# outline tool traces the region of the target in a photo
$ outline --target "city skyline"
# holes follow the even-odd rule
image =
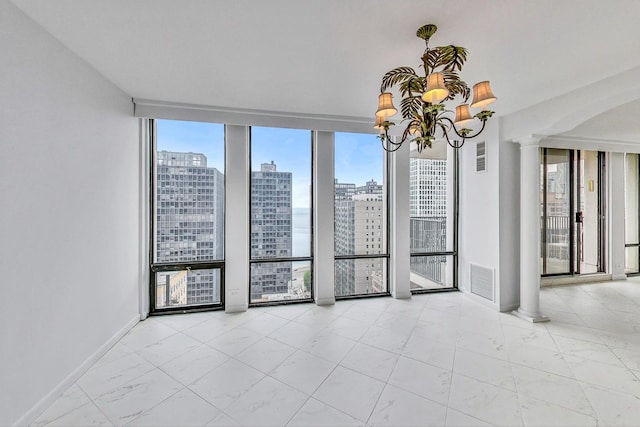
[[[293,208],[310,208],[311,192],[311,130],[305,130],[264,127],[251,127],[251,171],[259,171],[262,163],[275,162],[280,170],[292,172],[294,178],[293,187]],[[215,168],[224,173],[224,128],[223,124],[167,120],[157,120],[156,147],[157,151],[188,152],[199,153],[207,156],[207,165]],[[384,159],[380,142],[375,134],[339,133],[335,133],[335,178],[341,182],[362,183],[371,180],[383,183],[384,173]]]

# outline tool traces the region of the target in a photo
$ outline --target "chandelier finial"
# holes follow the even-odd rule
[[[428,24],[421,27],[417,30],[416,35],[419,38],[424,40],[428,42],[428,41],[433,34],[437,31],[437,26],[433,24]]]

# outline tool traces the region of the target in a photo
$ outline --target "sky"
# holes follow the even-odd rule
[[[293,208],[310,208],[311,162],[311,132],[307,130],[287,129],[263,127],[251,127],[251,163],[253,171],[260,170],[260,164],[274,161],[278,171],[292,172],[293,184]],[[207,166],[216,168],[224,173],[224,125],[211,123],[163,120],[157,120],[157,150],[202,153],[207,157]],[[335,177],[338,181],[360,185],[372,179],[382,184],[383,172],[383,151],[380,141],[375,135],[350,133],[335,133]]]

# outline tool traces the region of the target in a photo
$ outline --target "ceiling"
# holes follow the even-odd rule
[[[640,66],[640,0],[561,0],[321,0],[135,0],[12,0],[19,8],[126,93],[135,98],[213,106],[357,117],[372,117],[376,107],[381,76],[388,70],[403,65],[417,67],[425,44],[414,35],[418,26],[434,22],[440,30],[432,39],[431,45],[455,44],[467,47],[470,53],[461,77],[470,84],[488,78],[499,101],[492,106],[501,117]]]

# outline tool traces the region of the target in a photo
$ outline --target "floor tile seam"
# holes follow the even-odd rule
[[[605,364],[612,366],[618,366],[616,365],[612,365],[605,362],[601,362],[596,360],[589,359],[584,357],[578,356],[573,355],[565,353],[558,344],[554,336],[551,333],[551,336],[558,349],[563,356],[563,360],[565,355],[581,358],[588,360]],[[601,345],[602,345],[609,350],[610,353],[621,362],[623,366],[630,370],[630,369],[618,355],[614,352],[610,346],[604,343],[599,344]],[[563,337],[585,342],[592,344],[597,344],[599,343],[593,343],[589,341],[579,340],[581,339],[567,337]],[[570,370],[572,368],[569,366]]]
[[[54,423],[64,417],[67,416],[73,412],[83,408],[90,405],[96,409],[97,409],[99,413],[103,415],[105,418],[111,425],[115,426],[118,424],[113,422],[111,418],[106,415],[101,409],[93,400],[90,400],[81,405],[76,407],[62,415],[40,426],[45,427],[50,426]],[[32,427],[36,426],[36,424],[29,425]]]
[[[630,370],[633,370],[625,364],[620,357],[611,350],[611,348],[607,348],[613,357],[619,361],[619,364],[614,364],[590,357],[586,357],[582,355],[578,355],[567,352],[560,350],[560,352],[564,359],[564,356],[574,357],[586,360],[587,361],[598,363],[609,366],[614,367]]]
[[[524,397],[535,401],[544,403],[561,408],[566,411],[567,411],[590,418],[595,422],[595,426],[601,425],[600,422],[600,417],[593,406],[585,393],[585,397],[589,405],[593,412],[591,413],[586,413],[579,411],[574,408],[569,408],[565,406],[561,405],[556,402],[550,402],[533,396],[525,395]],[[521,407],[521,411],[524,417],[524,411],[522,411],[522,405]],[[522,425],[527,426],[527,423]]]
[[[46,426],[67,415],[74,411],[83,407],[90,403],[94,402],[75,381],[71,386],[70,386],[57,397],[54,403],[58,402],[69,389],[75,385],[79,388],[82,394],[86,397],[87,401],[77,406],[75,406],[58,416],[50,420],[45,424],[34,424],[53,404],[49,405],[36,419],[30,426],[32,427],[37,426]]]
[[[512,372],[512,377],[516,390],[507,388],[502,386],[491,383],[484,380],[473,377],[467,374],[455,371],[452,371],[452,381],[453,379],[453,374],[457,375],[467,378],[465,379],[470,379],[488,386],[497,388],[503,391],[506,391],[512,393],[517,393],[517,384],[515,380],[515,378]]]
[[[138,351],[135,352],[145,360],[157,368],[160,368],[161,366],[171,362],[178,358],[183,356],[193,350],[206,343],[202,343],[196,339],[187,335],[183,335],[185,336],[196,341],[197,341],[197,345],[186,350],[177,355],[176,355],[165,361],[159,364],[157,364]],[[145,349],[149,347],[148,345]],[[153,345],[155,344],[150,344]]]
[[[481,356],[489,358],[494,360],[497,361],[505,363],[511,363],[511,362],[509,358],[505,359],[500,358],[484,353],[477,351],[476,350],[464,347],[459,347],[457,344],[455,347],[456,352],[459,349],[468,352]],[[508,357],[508,352],[507,355]]]
[[[163,404],[168,400],[177,394],[188,388],[180,383],[181,382],[177,382],[183,387],[168,396],[160,402],[145,410],[140,412],[139,414],[123,425],[127,426],[134,422],[134,421],[153,409]],[[205,400],[205,402],[209,403],[210,404],[209,402]],[[197,397],[201,398],[200,396]]]
[[[121,342],[124,338],[123,336],[106,351],[89,369],[90,369],[96,366],[100,366],[109,364],[122,358],[137,352],[133,349],[126,345],[125,343]],[[116,357],[109,361],[103,362],[103,358],[117,345],[120,345],[126,348],[130,352]]]
[[[355,343],[358,343],[370,346],[375,348],[379,350],[386,351],[397,355],[401,355],[405,348],[406,344],[408,340],[403,343],[402,348],[399,352],[397,352],[388,348],[383,348],[376,345],[372,344],[362,341],[362,340],[366,334]]]
[[[413,361],[417,362],[436,368],[453,372],[453,369],[455,357],[455,352],[456,350],[454,348],[454,354],[451,365],[451,368],[447,368],[419,359],[416,358],[406,354],[400,354],[397,360],[400,360],[401,357],[404,357]]]
[[[547,370],[537,367],[509,360],[508,362],[509,364],[534,370],[543,372],[543,373],[561,377],[567,379],[576,381],[578,380],[575,375],[571,369],[569,364],[565,361],[570,372],[572,376],[563,375],[553,371]],[[515,382],[515,376],[514,379]]]
[[[227,415],[223,410],[226,409],[235,401],[243,396],[252,388],[259,382],[265,377],[263,377],[255,383],[251,385],[251,387],[236,397],[223,409],[217,406],[212,402],[202,395],[196,390],[191,387],[196,383],[194,382],[190,384],[184,387],[193,393],[219,411],[223,412]],[[234,417],[229,417],[232,418]],[[237,423],[240,424],[242,423]]]
[[[283,425],[284,427],[289,426],[289,425],[291,422],[297,415],[300,411],[312,398],[312,396],[308,394],[307,398],[298,409],[294,412],[293,413]]]
[[[579,338],[575,336],[573,336],[563,335],[563,332],[558,333],[557,331],[553,332],[549,331],[549,335],[553,338],[557,337],[574,339],[579,340],[590,343],[596,344],[600,344],[605,345],[604,342],[601,341],[597,335],[593,338],[597,338],[598,339],[597,343],[596,341],[591,341],[583,338]]]
[[[581,385],[583,389],[583,393],[587,394],[584,391],[584,387],[586,386],[598,388],[605,390],[630,396],[640,400],[640,389],[635,394],[632,392],[618,388],[611,387],[606,385],[596,383],[584,380],[580,380],[576,379]],[[635,376],[633,372],[631,374]]]
[[[76,383],[89,398],[93,401],[95,401],[100,398],[121,388],[127,384],[138,379],[143,376],[155,370],[159,370],[159,368],[144,359],[148,363],[151,365],[151,369],[147,369],[143,372],[135,376],[128,379],[125,382],[118,385],[114,388],[110,388],[106,391],[100,394],[94,398],[91,397],[88,392],[84,389],[80,383],[81,377]],[[137,356],[141,357],[140,355]]]
[[[226,362],[226,359],[225,361],[209,369],[197,378],[187,384],[185,384],[180,380],[173,375],[163,369],[162,366],[157,368],[159,370],[180,384],[187,388],[194,383],[210,373],[211,372],[220,366],[221,364]]]
[[[455,346],[454,345],[454,350],[452,358],[451,369],[451,373],[449,381],[449,389],[447,395],[447,399],[445,415],[444,425],[446,426],[449,413],[448,409],[451,401],[451,393],[453,382],[453,376],[457,351],[457,347]]]
[[[367,422],[370,416],[370,414],[367,420],[363,420],[354,415],[349,414],[327,402],[319,397],[314,395],[317,390],[317,388],[313,395],[312,393],[309,398],[312,398],[333,409],[343,414],[347,415],[347,416],[363,423],[362,425],[368,425]],[[384,388],[384,386],[382,390],[380,393],[381,395]],[[375,408],[375,404],[372,410],[372,412]],[[376,403],[377,405],[377,400]]]
[[[579,384],[584,397],[589,405],[592,412],[590,413],[586,413],[581,411],[576,408],[567,406],[562,404],[557,401],[549,399],[537,397],[530,394],[523,390],[518,390],[517,393],[520,402],[520,396],[531,399],[550,404],[582,415],[586,415],[594,418],[593,414],[597,414],[591,402],[588,398],[581,384]],[[576,380],[576,382],[580,382]],[[517,381],[516,386],[517,388]]]
[[[415,336],[416,337],[426,341],[433,342],[434,342],[443,346],[450,346],[455,347],[457,342],[457,336],[454,338],[456,339],[451,342],[447,342],[444,340],[436,338],[422,336],[420,332],[416,333],[414,328],[414,330],[409,337],[408,341]]]

